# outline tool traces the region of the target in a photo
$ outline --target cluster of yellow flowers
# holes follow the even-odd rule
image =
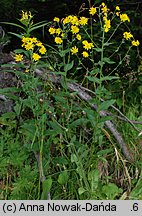
[[[93,43],[90,42],[90,43],[86,40],[84,40],[83,42],[82,40],[83,48],[86,50],[82,52],[83,57],[86,58],[90,55],[89,54],[87,51],[92,49],[94,47]],[[75,46],[71,48],[71,53],[74,54],[78,53],[78,48]]]
[[[24,37],[23,35],[22,40],[22,47],[24,47],[27,51],[31,50],[32,52],[32,60],[37,61],[42,57],[40,56],[46,53],[46,49],[42,43],[34,37],[32,38],[28,37]],[[23,55],[21,54],[16,54],[15,57],[15,61],[18,62],[23,60]],[[35,52],[33,51],[36,50]]]
[[[81,40],[81,35],[79,33],[79,26],[83,26],[87,24],[88,22],[88,18],[84,17],[80,17],[80,19],[77,18],[79,17],[72,15],[70,15],[66,17],[62,20],[61,21],[65,27],[66,23],[67,25],[70,24],[70,29],[71,33],[75,36],[77,40]],[[49,30],[49,32],[51,35],[55,35],[54,40],[56,44],[61,44],[63,43],[63,39],[65,36],[65,32],[66,34],[65,30],[66,30],[64,27],[64,31],[60,28],[50,27]],[[59,23],[60,21],[61,20],[57,17],[55,17],[53,21]]]
[[[133,46],[139,46],[139,44],[140,44],[138,40],[135,40],[133,35],[129,32],[125,32],[124,31],[123,36],[126,40],[131,40],[132,47]],[[132,37],[132,41],[131,39]]]
[[[111,27],[111,23],[109,18],[108,20],[108,12],[109,10],[105,4],[106,3],[102,3],[101,6],[101,10],[103,15],[104,27],[104,31],[107,32],[108,32]]]
[[[93,41],[89,42],[85,37],[85,40],[82,40],[83,35],[81,35],[81,30],[85,28],[83,27],[88,24],[89,18],[87,18],[83,16],[78,18],[78,17],[74,15],[70,15],[62,19],[57,18],[59,17],[55,17],[53,20],[58,27],[50,27],[49,29],[49,33],[54,36],[54,40],[57,45],[62,45],[64,40],[68,40],[68,32],[72,32],[72,39],[74,43],[76,40],[81,41],[83,51],[82,52],[83,57],[85,58],[89,57],[89,53],[92,49],[94,46],[92,42]],[[42,57],[40,56],[46,53],[46,49],[43,44],[34,37],[33,38],[27,37],[22,37],[22,47],[24,47],[28,52],[28,50],[32,51],[31,53],[31,57],[33,61],[37,61]],[[107,6],[104,2],[98,7],[100,12],[102,13],[99,12],[102,18],[104,25],[103,23],[103,28],[106,33],[110,30],[111,26],[111,21],[108,17],[112,14]],[[118,18],[119,17],[121,23],[126,22],[130,22],[130,19],[127,14],[123,13],[121,13],[119,6],[116,6],[114,16],[115,14]],[[140,44],[139,41],[134,39],[133,35],[129,32],[124,32],[123,34],[123,38],[127,40],[131,40],[132,47],[133,46],[137,46]],[[20,20],[24,22],[29,20],[33,17],[30,12],[26,12],[22,11],[22,16]],[[91,17],[97,14],[97,7],[91,6],[88,10],[89,13]],[[72,54],[77,54],[79,49],[76,45],[72,46],[70,50]],[[23,55],[21,54],[16,54],[14,59],[18,62],[23,60]]]
[[[30,20],[33,16],[32,17],[30,10],[29,12],[25,11],[27,12],[22,11],[22,15],[20,20],[21,22],[24,21],[29,21],[29,18]]]

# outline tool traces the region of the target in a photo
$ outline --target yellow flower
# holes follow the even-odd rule
[[[46,49],[42,44],[42,46],[39,50],[39,51],[41,54],[45,54],[46,53]]]
[[[70,20],[71,24],[74,25],[79,25],[79,21],[77,17],[78,16],[72,16],[72,18]]]
[[[96,11],[96,7],[91,7],[89,10],[89,12],[92,16],[96,14],[97,10]]]
[[[61,37],[64,38],[65,34],[63,33],[62,32]]]
[[[107,16],[108,9],[106,5],[104,4],[106,3],[103,3],[101,4],[102,8],[101,7],[102,12],[106,15],[104,16]]]
[[[124,31],[123,36],[126,40],[132,39],[130,38],[133,38],[133,35],[129,32],[125,32]]]
[[[81,35],[79,34],[77,34],[76,37],[78,40],[81,40]]]
[[[21,54],[16,54],[14,58],[16,62],[19,62],[23,60],[23,55]]]
[[[29,41],[32,43],[37,43],[37,38],[33,37],[34,38],[29,38]]]
[[[31,70],[28,69],[26,69],[25,72],[27,73]]]
[[[24,37],[23,35],[22,40],[22,42],[25,43],[29,42],[29,38],[28,37]]]
[[[70,21],[69,17],[65,17],[63,20],[63,23],[64,25],[70,22]]]
[[[108,32],[111,26],[110,22],[111,21],[106,19],[105,22],[105,26],[104,24],[105,30],[105,32]]]
[[[93,44],[94,43],[90,43],[86,40],[82,41],[82,43],[84,46],[83,45],[84,49],[88,50],[94,47]]]
[[[51,27],[49,29],[49,33],[51,34],[55,34],[56,31],[55,28]]]
[[[89,56],[88,52],[84,51],[83,50],[82,54],[84,58],[87,58]]]
[[[28,43],[24,45],[24,46],[26,50],[30,50],[34,48],[34,44],[30,42],[28,42]]]
[[[61,29],[59,28],[55,30],[57,32],[55,33],[59,35],[61,33]]]
[[[120,12],[116,12],[116,16],[119,16],[120,14]]]
[[[43,46],[41,42],[39,41],[37,41],[36,46],[41,47]]]
[[[88,21],[88,18],[84,17],[80,17],[79,23],[81,24],[79,25],[86,25]]]
[[[75,45],[74,48],[73,46],[71,50],[72,54],[76,54],[78,51],[78,49]]]
[[[53,21],[58,22],[61,20],[57,17],[56,16],[53,20]]]
[[[35,53],[33,53],[32,58],[34,61],[38,61],[41,57],[39,54]]]
[[[121,22],[125,22],[126,21],[130,22],[130,19],[127,14],[120,14],[120,18]]]
[[[116,11],[120,11],[120,7],[118,6],[116,6]]]
[[[79,32],[79,28],[76,26],[72,25],[71,27],[71,31],[73,34],[77,34]]]
[[[56,44],[60,44],[64,41],[59,37],[55,37],[55,42]]]
[[[103,7],[105,7],[106,6],[104,2],[100,5]]]
[[[137,40],[133,40],[132,42],[132,46],[139,46],[140,44],[141,43]]]

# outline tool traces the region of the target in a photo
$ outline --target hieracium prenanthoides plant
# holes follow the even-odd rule
[[[94,91],[96,95],[96,102],[98,106],[98,112],[102,109],[106,109],[116,101],[111,99],[111,95],[106,88],[107,82],[112,81],[119,78],[119,76],[114,76],[114,72],[117,72],[118,67],[123,63],[131,48],[139,46],[139,40],[135,39],[129,27],[130,19],[128,15],[122,12],[119,6],[116,6],[112,12],[105,3],[103,3],[97,7],[91,6],[90,1],[88,1],[90,6],[86,9],[83,4],[79,9],[79,14],[86,13],[88,17],[82,16],[71,15],[61,18],[55,17],[53,21],[48,23],[48,32],[51,39],[49,44],[47,40],[44,45],[36,38],[31,36],[30,33],[37,28],[38,28],[46,24],[45,23],[37,24],[33,24],[33,18],[30,12],[22,12],[22,17],[20,21],[24,27],[25,32],[21,35],[22,47],[24,49],[17,49],[15,57],[16,62],[22,62],[25,54],[29,58],[30,64],[25,71],[26,72],[34,73],[36,67],[45,59],[46,67],[55,74],[61,75],[64,80],[64,87],[67,80],[70,79],[76,79],[83,85],[89,85],[92,91]],[[101,106],[101,97],[109,101]],[[125,49],[124,55],[119,55],[123,48]],[[120,28],[122,24],[124,28]],[[99,122],[99,114],[97,120]]]
[[[119,79],[119,76],[115,76],[115,73],[131,49],[137,47],[140,43],[133,35],[129,27],[130,19],[128,15],[122,12],[118,5],[111,11],[105,3],[95,7],[89,3],[89,8],[85,8],[83,4],[80,8],[78,16],[74,15],[70,15],[62,18],[55,17],[53,22],[45,23],[40,23],[34,24],[33,17],[30,12],[22,12],[22,16],[19,20],[22,25],[14,24],[22,30],[22,33],[17,35],[21,40],[21,48],[15,50],[14,56],[15,60],[22,70],[17,69],[17,73],[23,80],[21,87],[24,94],[22,94],[23,99],[15,106],[15,110],[20,116],[20,110],[26,106],[32,110],[30,120],[24,116],[25,120],[21,125],[19,132],[29,136],[31,147],[40,151],[40,175],[43,176],[42,160],[43,148],[48,155],[49,148],[44,148],[45,142],[49,144],[49,147],[51,143],[57,144],[59,141],[58,151],[60,148],[62,158],[66,154],[63,150],[63,142],[68,144],[69,152],[71,155],[71,163],[75,163],[77,167],[69,168],[76,171],[79,176],[79,188],[78,193],[81,195],[88,191],[92,191],[92,199],[103,198],[112,199],[116,197],[120,192],[116,186],[112,185],[104,189],[104,196],[96,195],[99,183],[98,184],[99,174],[93,164],[95,158],[92,156],[91,162],[85,162],[89,157],[82,144],[81,132],[78,136],[79,130],[74,131],[69,135],[70,131],[66,122],[69,122],[69,119],[77,120],[76,111],[80,117],[81,113],[79,109],[84,103],[78,107],[78,103],[73,104],[70,100],[68,103],[67,83],[75,81],[84,86],[90,89],[90,91],[95,93],[95,102],[98,108],[98,115],[94,112],[90,111],[86,104],[84,109],[87,114],[88,111],[88,118],[96,132],[91,133],[95,137],[94,142],[101,144],[102,139],[99,138],[102,131],[103,124],[106,119],[102,120],[99,115],[99,111],[106,109],[116,101],[111,99],[111,94],[107,89],[107,83],[111,81]],[[43,88],[45,93],[49,90],[47,87],[48,81],[44,87],[42,81],[35,76],[35,72],[37,68],[51,73],[62,77],[61,82],[62,88],[55,91],[52,99],[57,99],[56,110],[63,109],[66,105],[66,112],[61,113],[57,120],[55,108],[50,100],[46,104],[43,99],[47,99],[47,93],[43,94]],[[33,31],[44,26],[48,34],[48,40],[43,44],[40,40],[33,36]],[[64,174],[59,176],[58,181],[63,187],[63,191],[68,190],[63,186],[68,180],[69,175],[64,164]],[[80,147],[78,153],[73,144],[75,142]],[[119,54],[124,48],[125,54],[120,58]],[[93,153],[95,147],[91,147],[90,158]],[[86,164],[92,164],[86,172]],[[67,164],[68,153],[64,160]],[[67,113],[67,117],[63,122],[63,117]],[[102,105],[102,98],[106,100]],[[76,174],[72,177],[76,180]],[[86,16],[82,16],[79,14],[86,14]],[[83,140],[88,139],[84,136]],[[49,119],[47,113],[51,116]],[[77,106],[76,110],[73,106]],[[48,95],[49,100],[51,95]],[[60,137],[58,140],[57,134]],[[50,44],[48,42],[50,37]],[[74,185],[72,189],[74,192]],[[82,198],[88,198],[88,196]]]

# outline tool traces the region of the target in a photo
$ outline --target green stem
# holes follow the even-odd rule
[[[130,48],[129,46],[128,52],[127,50],[126,54],[119,63],[111,72],[109,75],[111,75],[116,69],[117,71],[117,69],[121,64],[124,60],[128,54],[132,46]]]

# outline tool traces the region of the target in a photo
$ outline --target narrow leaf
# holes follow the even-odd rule
[[[113,100],[108,100],[101,103],[100,106],[100,110],[107,110],[111,105],[115,103],[116,100],[112,99]]]

